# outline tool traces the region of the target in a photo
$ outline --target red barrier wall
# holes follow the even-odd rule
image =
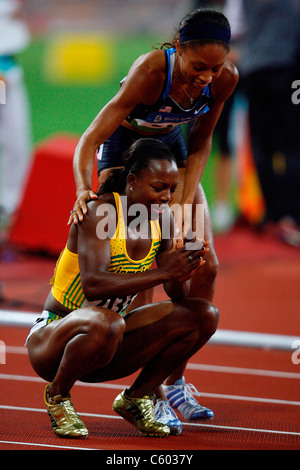
[[[76,198],[76,193],[72,165],[74,152],[78,139],[74,137],[63,136],[54,136],[37,147],[34,154],[32,165],[25,188],[21,204],[11,229],[9,239],[11,243],[36,251],[45,251],[51,254],[58,254],[63,248],[67,240],[69,229],[67,225],[70,213]],[[95,168],[93,178],[94,188],[97,180]]]

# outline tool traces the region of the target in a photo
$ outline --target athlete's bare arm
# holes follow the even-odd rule
[[[138,103],[153,104],[158,98],[164,83],[165,73],[165,59],[163,50],[157,50],[144,55],[137,59],[132,66],[122,86],[118,92],[99,113],[80,139],[75,151],[73,162],[73,168],[77,192],[77,196],[82,196],[84,192],[89,192],[91,188],[91,184],[92,174],[95,162],[95,154],[96,150],[118,127]],[[86,194],[86,201],[91,198]],[[86,209],[84,201],[83,203],[85,209]]]
[[[108,272],[108,268],[110,263],[110,245],[109,238],[100,239],[97,234],[97,225],[101,220],[101,216],[97,215],[97,209],[102,202],[98,200],[89,203],[89,210],[83,222],[78,224],[77,228],[78,234],[78,243],[77,248],[81,279],[83,291],[87,299],[91,301],[106,298],[122,297],[127,295],[134,294],[141,291],[172,280],[177,278],[181,282],[190,277],[192,273],[199,265],[199,258],[202,254],[201,250],[192,252],[187,252],[184,248],[177,250],[170,250],[172,243],[164,243],[160,254],[167,253],[164,263],[158,263],[159,267],[150,271],[131,274],[125,274]],[[148,240],[145,241],[148,247]],[[188,257],[192,254],[192,259]]]

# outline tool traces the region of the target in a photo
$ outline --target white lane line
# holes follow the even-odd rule
[[[202,392],[199,394],[203,397],[222,399],[228,400],[252,402],[263,403],[283,405],[300,406],[300,401],[293,401],[278,399],[268,398],[254,397],[234,395],[211,393],[207,392]],[[106,389],[123,390],[131,385],[125,384],[97,383],[86,383],[77,381],[74,386]],[[0,380],[7,380],[20,381],[40,383],[46,383],[43,379],[39,377],[29,376],[15,375],[5,374],[0,374]]]
[[[292,379],[300,379],[300,373],[297,373],[282,371],[267,370],[261,369],[245,368],[228,366],[212,365],[208,364],[188,363],[186,368],[192,370],[206,371],[218,373],[241,374],[245,375],[249,375],[271,377],[283,378]],[[11,346],[6,346],[6,354],[14,354],[27,355],[27,348],[23,347]]]
[[[199,396],[203,397],[221,399],[237,401],[243,401],[260,403],[275,404],[281,405],[300,406],[300,402],[296,401],[292,401],[279,399],[266,398],[256,397],[245,396],[233,395],[221,394],[205,392],[201,392]]]
[[[187,363],[187,369],[203,371],[215,372],[220,373],[239,374],[260,376],[293,379],[300,379],[300,373],[296,373],[290,372],[269,370],[259,369],[246,368],[226,366],[203,364]]]
[[[185,426],[199,427],[206,428],[219,429],[233,431],[255,432],[262,433],[266,433],[297,436],[300,436],[300,432],[292,432],[288,431],[267,429],[255,428],[250,428],[234,426],[229,426],[217,425],[205,423],[206,424],[199,423],[183,422],[182,424]],[[20,411],[37,412],[46,413],[45,409],[25,407],[10,406],[0,405],[0,409],[5,409],[9,410]],[[110,415],[104,414],[90,413],[86,413],[79,411],[78,412],[81,417],[93,417],[103,419],[124,419],[119,416]]]
[[[63,446],[48,444],[43,444],[32,442],[24,442],[10,441],[0,440],[0,443],[5,444],[21,445],[26,446],[35,446],[42,447],[59,449],[76,450],[101,450],[103,449],[93,448],[75,447],[67,446]]]
[[[182,423],[183,425],[190,426],[194,426],[210,428],[226,430],[242,431],[247,432],[254,432],[263,433],[278,434],[285,435],[300,436],[300,432],[291,432],[287,431],[275,430],[256,428],[250,428],[231,426],[214,425],[210,424],[190,423]]]
[[[283,350],[292,350],[294,342],[300,340],[299,336],[282,335],[265,333],[249,332],[230,330],[226,330],[218,329],[208,343],[211,344],[257,348],[267,348]],[[0,309],[0,324],[10,326],[17,326],[30,328],[39,315],[37,312],[29,312],[19,311]]]

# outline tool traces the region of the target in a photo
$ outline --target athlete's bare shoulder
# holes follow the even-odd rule
[[[224,66],[221,74],[212,84],[212,93],[214,98],[221,101],[225,101],[232,93],[234,89],[237,84],[239,78],[239,74],[237,69],[235,65],[229,60],[227,60]]]
[[[152,73],[156,74],[165,72],[165,55],[163,50],[154,50],[140,56],[134,63],[133,66],[134,68],[138,68],[145,71],[147,74]]]
[[[107,206],[111,206],[115,207],[115,199],[113,194],[111,193],[104,193],[97,198],[98,199],[92,200],[87,203],[88,213],[95,215],[97,215],[99,206],[105,205]]]
[[[163,50],[154,50],[141,56],[135,61],[130,69],[126,79],[127,86],[134,85],[134,89],[138,91],[140,86],[143,91],[143,99],[140,101],[146,104],[151,104],[157,100],[160,94],[165,78],[165,56]]]

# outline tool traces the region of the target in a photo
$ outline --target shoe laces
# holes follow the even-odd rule
[[[146,396],[144,397],[139,402],[138,407],[141,411],[143,415],[143,418],[149,421],[155,421],[154,411],[153,402],[151,398],[151,397]]]
[[[71,422],[77,427],[81,427],[82,426],[82,422],[71,401],[71,397],[70,396],[67,398],[63,398],[59,403],[60,406],[65,409],[67,415],[67,419]]]
[[[158,400],[155,405],[155,412],[158,413],[164,414],[174,419],[174,413],[172,409],[169,405],[169,403],[163,400]]]
[[[192,397],[195,396],[200,396],[200,394],[199,392],[193,384],[189,383],[185,383],[184,385],[183,383],[183,390],[185,402],[186,401],[193,403],[199,403]]]

